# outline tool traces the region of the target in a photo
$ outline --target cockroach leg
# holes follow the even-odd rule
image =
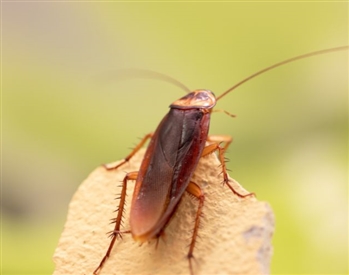
[[[115,226],[113,230],[113,231],[110,232],[111,241],[107,251],[105,255],[101,261],[99,265],[93,273],[95,275],[101,270],[104,264],[109,257],[115,242],[118,236],[122,237],[121,236],[122,233],[126,233],[131,231],[120,231],[120,228],[122,220],[125,203],[126,198],[127,182],[130,180],[136,180],[138,173],[139,172],[129,172],[131,173],[127,173],[123,180],[123,183],[120,198],[117,217],[112,221],[115,222]]]
[[[110,167],[106,165],[103,166],[107,169],[105,170],[114,170],[120,167],[126,163],[141,149],[148,139],[150,139],[153,135],[153,133],[149,133],[142,138],[142,139],[137,145],[131,152],[129,155],[124,158],[121,162],[116,165]]]
[[[201,188],[196,183],[192,182],[191,181],[186,189],[186,190],[189,194],[193,196],[199,200],[199,204],[195,219],[195,223],[192,237],[189,250],[187,257],[188,257],[190,272],[191,275],[194,275],[192,263],[193,258],[194,260],[193,252],[195,245],[196,239],[198,235],[198,231],[200,223],[200,218],[202,213],[202,209],[204,204],[205,197],[203,192]]]
[[[209,142],[213,142],[219,144],[223,143],[224,141],[225,145],[221,148],[223,149],[223,153],[225,152],[232,142],[232,137],[227,135],[211,135],[207,137],[207,141]],[[206,154],[205,155],[212,153],[214,150],[210,152],[209,152]],[[204,151],[206,149],[205,147]]]
[[[202,156],[203,157],[214,152],[214,151],[218,151],[218,156],[221,163],[222,168],[223,180],[223,184],[226,184],[231,191],[238,196],[242,198],[250,196],[255,196],[255,194],[254,193],[242,194],[235,190],[231,184],[230,185],[231,180],[229,178],[226,167],[224,154],[231,143],[232,141],[232,137],[224,135],[217,135],[213,136],[208,136],[207,140],[208,142],[212,142],[214,143],[208,145],[203,149]],[[222,143],[224,143],[224,146],[221,146]]]

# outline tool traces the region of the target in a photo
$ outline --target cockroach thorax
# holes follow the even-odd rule
[[[215,106],[216,102],[216,98],[214,94],[214,93],[209,90],[196,90],[192,92],[177,100],[170,105],[171,108],[187,109],[196,108],[200,108],[211,109]]]

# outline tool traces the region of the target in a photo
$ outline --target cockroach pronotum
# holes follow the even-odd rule
[[[221,166],[223,178],[223,185],[227,185],[233,193],[242,198],[253,195],[253,193],[241,194],[235,190],[230,183],[224,159],[224,154],[233,139],[226,136],[208,136],[211,113],[217,101],[245,82],[267,71],[294,61],[321,54],[343,50],[348,50],[348,45],[309,53],[288,59],[268,67],[255,73],[241,81],[217,97],[210,90],[198,90],[191,92],[184,86],[170,78],[165,79],[185,89],[189,93],[171,104],[169,112],[162,120],[154,133],[146,135],[128,156],[122,162],[108,170],[116,169],[127,163],[149,138],[150,141],[139,171],[127,173],[123,180],[122,188],[117,216],[114,221],[116,225],[111,233],[111,241],[106,253],[93,274],[97,275],[110,255],[116,239],[124,233],[131,233],[134,240],[143,243],[152,239],[158,239],[164,231],[175,211],[185,191],[198,199],[199,203],[195,219],[194,228],[187,256],[189,263],[190,274],[194,275],[192,259],[200,222],[200,217],[204,203],[205,195],[199,185],[190,180],[201,157],[217,151]],[[130,211],[130,229],[126,231],[121,231],[122,214],[124,210],[127,184],[131,180],[136,180]]]

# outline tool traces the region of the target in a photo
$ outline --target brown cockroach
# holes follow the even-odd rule
[[[173,102],[170,106],[170,111],[162,120],[154,133],[146,135],[130,154],[120,163],[109,170],[116,169],[128,162],[149,138],[150,141],[139,171],[128,173],[124,176],[117,216],[115,220],[115,226],[111,234],[111,241],[107,251],[94,273],[98,274],[111,253],[114,244],[118,236],[121,237],[122,233],[131,233],[134,240],[143,243],[152,239],[158,239],[164,231],[175,211],[185,191],[198,199],[199,203],[195,219],[194,229],[187,256],[189,263],[190,274],[194,274],[192,265],[193,253],[200,223],[200,217],[204,203],[205,195],[199,185],[191,180],[200,158],[217,151],[222,167],[223,183],[234,193],[241,198],[253,195],[253,193],[241,194],[236,191],[230,183],[224,159],[224,154],[232,140],[229,136],[218,136],[212,137],[208,136],[210,121],[210,116],[217,101],[239,86],[262,73],[291,62],[316,55],[343,50],[348,50],[348,45],[309,53],[288,59],[268,67],[255,73],[241,81],[217,97],[210,90],[196,90]],[[121,231],[122,214],[124,210],[127,184],[131,180],[136,180],[130,211],[130,229],[126,231]],[[185,86],[168,77],[162,78],[187,90]]]

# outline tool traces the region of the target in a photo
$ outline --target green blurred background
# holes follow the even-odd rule
[[[192,89],[209,88],[218,95],[248,75],[276,62],[304,53],[348,44],[348,3],[257,3],[204,3],[155,3],[24,2],[2,2],[2,274],[51,274],[54,268],[51,258],[63,227],[70,199],[81,182],[98,165],[123,158],[140,137],[154,129],[168,109],[170,103],[184,94],[182,90],[161,81],[138,79],[115,81],[117,69],[138,68],[154,70],[174,77]],[[211,133],[231,135],[235,139],[229,150],[231,175],[250,191],[256,192],[258,199],[271,203],[276,216],[276,230],[273,242],[272,274],[348,274],[348,190],[347,179],[348,65],[348,52],[337,52],[296,62],[263,75],[244,85],[219,102],[217,107],[238,115],[234,120],[220,113],[212,115]]]

